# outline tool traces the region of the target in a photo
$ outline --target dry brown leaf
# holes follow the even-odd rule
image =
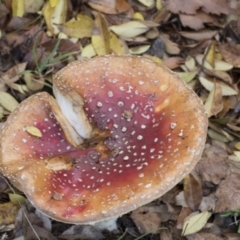
[[[203,24],[207,23],[210,23],[214,25],[218,25],[217,22],[216,18],[211,15],[207,14],[203,12],[197,12],[195,15],[179,14],[180,19],[183,26],[192,28],[193,29],[198,30],[203,28],[206,26]]]
[[[225,45],[220,44],[219,43],[218,48],[222,55],[225,61],[231,64],[235,67],[236,67],[240,68],[240,57],[239,59],[240,53],[240,44],[231,45],[229,44],[223,44]]]
[[[227,163],[227,159],[228,155],[226,151],[223,149],[217,146],[212,146],[207,144],[201,159],[196,166],[194,170],[204,181],[209,181],[215,184],[219,184],[221,180],[225,178],[227,171],[229,167]]]
[[[223,240],[223,238],[218,236],[213,233],[212,233],[198,232],[200,233],[196,233],[191,235],[186,236],[187,240]],[[229,238],[228,240],[230,240]]]
[[[177,57],[171,57],[163,60],[163,64],[170,69],[174,69],[179,67],[183,62],[183,58]]]
[[[232,210],[240,209],[240,193],[238,189],[239,189],[240,183],[240,174],[230,172],[226,177],[224,180],[222,180],[218,187],[216,192],[215,195],[217,198],[215,212],[231,211]]]
[[[123,0],[100,0],[102,1],[94,0],[89,0],[87,3],[94,9],[101,12],[108,14],[117,14],[122,13],[128,11],[131,7],[131,5],[127,2],[129,1]]]
[[[94,49],[98,56],[99,55],[105,55],[110,53],[110,32],[109,32],[105,18],[102,14],[98,14],[95,19],[93,29],[91,41]]]
[[[190,208],[186,207],[182,207],[181,211],[178,218],[176,226],[178,229],[182,229],[183,225],[184,219],[192,213],[192,210]]]
[[[213,87],[204,105],[204,106],[209,118],[212,116],[217,115],[223,108],[222,94],[222,90],[220,84],[219,84],[215,82]]]
[[[164,44],[165,50],[167,53],[171,54],[176,55],[180,53],[180,49],[176,43],[170,40],[168,35],[163,33],[160,33],[160,36]]]
[[[191,173],[184,178],[184,196],[187,204],[189,208],[193,211],[197,211],[202,200],[202,187],[201,185]]]
[[[181,31],[180,33],[183,37],[198,41],[200,41],[210,39],[218,32],[216,31],[211,30],[207,29],[203,29],[203,30],[193,32]]]
[[[232,84],[232,79],[231,77],[227,72],[223,71],[208,69],[204,68],[203,72],[204,71],[207,74],[211,76],[217,77],[218,78],[229,84]]]
[[[138,229],[141,234],[148,233],[156,233],[160,227],[161,221],[160,215],[152,210],[151,207],[147,206],[143,206],[133,211],[130,216],[136,225]]]
[[[189,0],[168,0],[166,5],[169,10],[174,13],[178,13],[195,14],[198,9],[202,8],[203,11],[207,13],[211,13],[219,15],[223,13],[223,14],[227,14],[231,13],[230,6],[227,0],[210,0],[212,1],[206,0],[200,0],[202,1],[197,0],[193,0],[189,2]]]

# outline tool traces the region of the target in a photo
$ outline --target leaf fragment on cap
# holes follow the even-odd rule
[[[42,137],[42,135],[41,131],[37,128],[33,126],[26,126],[25,129],[30,135],[38,137]]]

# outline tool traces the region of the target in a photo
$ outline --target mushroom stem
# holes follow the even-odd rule
[[[83,139],[88,139],[92,137],[93,128],[90,123],[84,111],[83,107],[84,103],[82,98],[77,92],[72,89],[70,91],[66,91],[60,90],[55,87],[53,87],[53,91],[56,98],[56,100],[63,114],[70,124]]]

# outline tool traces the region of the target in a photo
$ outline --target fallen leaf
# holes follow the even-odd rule
[[[227,83],[232,84],[232,79],[230,75],[226,72],[225,71],[213,70],[204,68],[203,72],[204,71],[207,74],[211,76],[217,77],[218,78],[222,80]]]
[[[184,221],[182,235],[184,236],[195,233],[202,229],[205,225],[212,214],[212,213],[209,212],[208,211],[200,213],[199,212],[195,212],[189,215]]]
[[[228,44],[220,44],[219,43],[218,48],[222,55],[225,61],[229,63],[235,67],[240,68],[240,61],[239,57],[240,53],[240,44],[236,44],[232,45]]]
[[[4,107],[7,110],[11,112],[15,111],[14,110],[18,105],[19,104],[13,96],[8,93],[4,92],[0,92],[0,105]]]
[[[208,40],[206,39],[210,39],[218,32],[216,31],[205,29],[203,29],[203,30],[191,32],[183,31],[179,32],[183,37],[194,40],[199,41]]]
[[[175,55],[180,53],[180,49],[177,44],[170,40],[168,35],[163,33],[161,33],[160,36],[164,44],[164,45],[166,52],[169,52],[167,53]]]
[[[229,96],[238,94],[234,89],[230,87],[226,84],[222,82],[215,80],[220,86],[222,91],[222,96]],[[205,88],[209,91],[213,91],[212,90],[214,87],[214,81],[207,78],[201,77],[199,77],[200,82],[204,87]]]
[[[78,20],[74,20],[76,19],[67,22],[62,26],[59,25],[58,27],[60,31],[64,33],[68,36],[71,37],[82,38],[87,37],[91,37],[92,33],[93,24],[93,20],[89,17],[84,15],[80,15]]]
[[[117,35],[112,32],[110,32],[110,49],[112,53],[118,54],[122,54],[127,53],[127,51],[123,44],[123,41],[120,40],[117,36]]]
[[[94,9],[101,12],[108,14],[117,14],[122,13],[128,11],[131,7],[131,5],[127,2],[129,1],[123,0],[100,0],[102,1],[94,0],[89,0],[87,3]]]
[[[209,118],[212,116],[217,115],[223,108],[222,94],[222,90],[221,85],[215,82],[213,87],[204,105],[204,107]]]
[[[205,23],[209,23],[214,25],[218,25],[217,20],[216,18],[211,15],[207,14],[203,12],[197,12],[197,13],[193,15],[183,14],[179,14],[180,19],[183,26],[192,28],[193,29],[197,30],[201,29],[205,27]]]
[[[5,203],[1,203],[0,206],[0,225],[7,225],[13,223],[14,223],[17,213],[20,207],[19,204],[17,204],[12,202],[9,202]]]
[[[141,207],[133,211],[130,216],[131,218],[134,222],[138,229],[141,234],[148,233],[157,233],[161,223],[161,219],[159,214],[153,211],[150,206],[143,206],[145,207]]]
[[[155,1],[153,0],[137,0],[145,6],[148,7],[153,7],[155,3]]]
[[[129,49],[129,53],[132,54],[138,54],[136,55],[141,54],[147,51],[151,46],[152,45],[140,45],[142,46],[133,47]]]
[[[97,53],[96,52],[92,44],[89,44],[83,48],[81,54],[82,57],[85,57],[90,58],[96,56]]]
[[[110,53],[110,33],[109,33],[106,21],[103,15],[99,14],[98,14],[95,19],[93,29],[92,36],[91,38],[92,44],[97,55],[105,55]]]
[[[192,71],[194,72],[176,72],[177,75],[183,80],[187,83],[191,82],[195,77],[197,75],[197,71]]]
[[[205,58],[208,63],[212,66],[213,69],[215,65],[215,41],[212,41],[210,45],[207,50],[207,53]]]
[[[149,27],[138,21],[131,21],[124,23],[120,25],[110,26],[109,29],[113,31],[113,32],[119,36],[127,38],[132,38],[142,34],[149,30]]]
[[[195,167],[194,172],[204,180],[207,181],[206,180],[215,184],[216,185],[220,183],[222,179],[226,177],[228,167],[227,161],[228,153],[222,148],[218,146],[212,146],[208,144],[207,144],[204,150],[202,157]]]
[[[197,211],[202,200],[202,187],[201,185],[192,174],[188,174],[184,179],[184,183],[183,181],[184,187],[184,196],[187,204],[189,208],[193,211]]]
[[[233,210],[240,209],[240,194],[238,188],[239,190],[240,182],[240,174],[231,172],[226,176],[226,178],[221,181],[216,191],[215,195],[217,199],[216,204],[215,212],[220,212]]]
[[[23,16],[25,11],[24,6],[24,0],[12,0],[12,13],[14,17],[21,17]]]
[[[199,1],[200,0],[194,0],[190,2],[187,0],[168,0],[166,6],[171,12],[176,13],[181,13],[179,12],[190,14],[194,14],[196,13],[198,9],[202,8],[203,11],[207,13],[211,13],[219,15],[222,13],[224,14],[228,14],[231,12],[230,7],[230,6],[227,0],[210,0],[212,1],[207,0],[203,0]]]

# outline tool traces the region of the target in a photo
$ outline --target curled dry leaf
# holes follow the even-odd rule
[[[220,85],[220,84],[215,82],[213,87],[206,101],[204,106],[209,118],[214,115],[217,115],[223,108],[223,103],[222,98],[223,100],[222,93],[222,89]]]
[[[231,64],[235,67],[240,68],[240,57],[239,59],[240,51],[240,44],[233,45],[227,44],[220,44],[219,43],[218,48],[222,55],[225,61],[226,61]]]
[[[161,33],[160,36],[164,44],[164,45],[166,52],[168,52],[170,54],[176,55],[180,53],[180,49],[176,43],[170,40],[168,35],[163,33]]]
[[[149,30],[149,27],[142,23],[138,21],[131,21],[124,23],[120,25],[110,26],[110,28],[109,29],[113,31],[113,32],[119,36],[127,38],[132,38],[142,34]]]
[[[218,32],[216,31],[215,31],[207,29],[203,29],[203,30],[192,32],[183,31],[179,32],[183,37],[194,40],[199,41],[210,39]]]
[[[214,25],[218,25],[217,23],[217,19],[211,15],[207,14],[203,12],[197,12],[195,15],[179,14],[180,19],[183,26],[192,28],[193,29],[197,30],[201,29],[205,27],[204,23],[210,23]]]
[[[201,185],[191,173],[184,178],[184,196],[187,204],[189,208],[193,211],[197,211],[202,200],[202,187]]]

